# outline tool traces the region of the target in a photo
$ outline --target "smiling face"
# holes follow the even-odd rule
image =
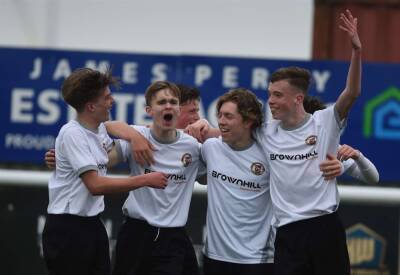
[[[106,87],[103,92],[97,99],[87,103],[87,107],[90,112],[95,120],[99,123],[109,120],[110,116],[110,111],[113,105],[114,101],[110,90],[109,87]]]
[[[241,144],[247,143],[247,142],[251,135],[251,122],[245,122],[242,117],[237,108],[237,104],[230,101],[228,101],[222,104],[217,114],[218,118],[218,125],[221,132],[221,136],[223,141],[233,147],[237,147]]]
[[[179,98],[173,94],[169,88],[165,88],[156,92],[151,99],[150,106],[146,106],[146,111],[153,119],[153,127],[162,131],[169,130],[175,130],[178,118],[180,113],[179,102]]]
[[[282,125],[286,127],[294,127],[304,120],[306,114],[303,105],[304,98],[307,94],[311,83],[311,73],[307,69],[299,67],[292,66],[290,67],[281,68],[272,73],[268,89],[269,99],[268,97],[268,102],[273,118],[281,121]]]
[[[289,84],[288,80],[280,80],[275,82],[270,82],[268,89],[268,102],[273,118],[285,122],[290,120],[296,115],[299,104],[302,104],[304,98],[304,94],[298,89]]]

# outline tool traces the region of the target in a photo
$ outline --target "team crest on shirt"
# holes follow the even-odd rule
[[[192,157],[190,153],[185,153],[184,155],[183,153],[181,160],[182,162],[184,167],[188,167],[192,162]]]
[[[254,162],[256,163],[252,163],[251,168],[252,173],[256,175],[261,175],[265,172],[265,168],[263,164],[258,162]]]
[[[315,135],[311,135],[305,139],[305,143],[308,145],[315,145],[317,141],[317,136]]]

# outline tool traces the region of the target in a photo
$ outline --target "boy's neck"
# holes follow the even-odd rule
[[[233,150],[240,151],[245,150],[251,147],[254,142],[254,141],[251,136],[251,132],[249,132],[249,133],[245,135],[239,140],[237,140],[233,142],[227,143]]]
[[[307,122],[311,115],[304,111],[299,113],[298,112],[297,116],[292,117],[290,120],[285,121],[281,121],[281,127],[287,130],[291,130],[299,128]]]
[[[154,126],[154,124],[150,126],[151,132],[154,138],[161,143],[172,143],[176,141],[178,136],[177,131],[176,129],[172,129],[164,130]]]
[[[100,124],[100,122],[94,120],[82,113],[83,114],[79,114],[78,112],[76,120],[84,127],[87,129],[94,131],[98,131],[97,130]]]

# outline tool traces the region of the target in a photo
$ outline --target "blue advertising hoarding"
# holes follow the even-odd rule
[[[2,78],[0,83],[1,117],[0,162],[42,163],[45,150],[53,147],[55,138],[61,126],[74,116],[73,111],[66,106],[60,95],[60,88],[63,81],[74,69],[81,67],[89,67],[100,69],[111,66],[115,75],[121,77],[122,89],[114,91],[115,103],[112,113],[113,119],[139,124],[149,124],[149,119],[144,110],[144,91],[149,84],[156,80],[168,80],[198,87],[202,95],[201,113],[215,124],[215,104],[217,97],[231,88],[246,87],[253,91],[265,103],[267,96],[266,90],[270,74],[278,68],[295,65],[307,68],[312,72],[313,84],[310,93],[319,97],[327,103],[333,103],[344,88],[349,63],[343,62],[314,62],[202,56],[174,55],[153,55],[121,53],[70,51],[28,49],[0,48],[0,74]],[[400,180],[395,161],[397,152],[400,152],[400,64],[363,64],[362,94],[350,113],[348,125],[342,137],[342,143],[347,143],[359,149],[374,162],[380,173],[381,181],[392,182]]]

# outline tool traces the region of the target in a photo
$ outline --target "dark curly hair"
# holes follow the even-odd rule
[[[237,88],[229,91],[223,95],[219,98],[216,107],[218,114],[222,105],[227,102],[232,102],[237,105],[237,109],[239,113],[242,117],[244,121],[249,121],[253,122],[251,129],[254,130],[260,126],[261,126],[264,120],[264,115],[263,111],[262,106],[258,99],[253,92],[244,88]]]

